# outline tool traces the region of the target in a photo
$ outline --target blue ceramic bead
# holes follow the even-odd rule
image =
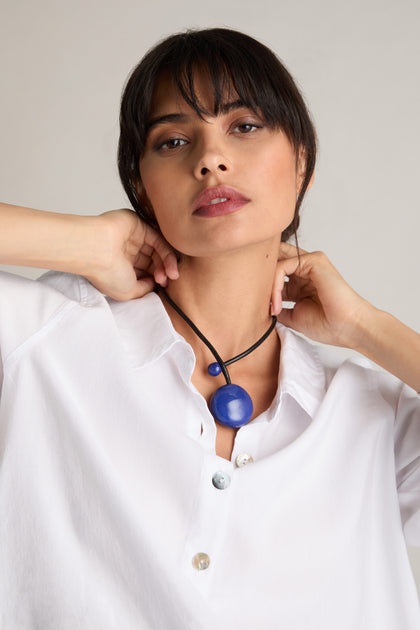
[[[222,371],[220,366],[219,363],[215,362],[210,364],[209,363],[208,369],[207,367],[209,375],[214,376],[218,376],[221,372]]]
[[[212,396],[210,403],[210,408],[211,412],[217,421],[222,425],[234,428],[238,428],[244,425],[251,419],[253,412],[253,403],[248,393],[240,386],[233,384],[226,384],[216,390]]]

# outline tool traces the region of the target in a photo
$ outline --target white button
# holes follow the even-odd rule
[[[251,455],[247,453],[242,453],[237,456],[236,460],[236,464],[238,467],[242,467],[254,461]]]
[[[197,570],[202,571],[200,570],[205,570],[209,567],[210,561],[208,554],[200,552],[195,555],[192,560],[193,567]]]
[[[229,476],[226,472],[218,471],[213,475],[212,480],[213,485],[218,489],[222,489],[221,490],[225,489],[229,486],[231,481]]]

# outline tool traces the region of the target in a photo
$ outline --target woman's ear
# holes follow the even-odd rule
[[[153,208],[141,180],[137,180],[135,183],[136,192],[139,206],[140,216],[143,216],[144,220],[156,229],[159,229]]]
[[[139,180],[138,179],[135,183],[135,187],[137,194],[139,198],[142,196],[144,189],[141,181]]]
[[[301,146],[298,151],[296,169],[296,175],[297,195],[299,195],[306,175],[306,152],[303,146]],[[307,190],[312,186],[314,179],[314,172],[312,175],[306,189]]]
[[[138,199],[143,209],[153,216],[154,216],[150,200],[149,199],[142,183],[141,180],[137,180],[135,184],[136,191],[138,196]]]

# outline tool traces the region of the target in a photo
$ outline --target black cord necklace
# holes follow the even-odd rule
[[[274,328],[277,321],[276,316],[272,316],[272,321],[269,328],[259,340],[246,350],[227,361],[223,361],[213,346],[198,328],[171,298],[161,286],[156,289],[163,294],[165,299],[192,329],[209,349],[215,358],[217,362],[209,364],[208,369],[209,376],[218,376],[222,371],[227,384],[220,387],[213,393],[210,402],[210,409],[212,414],[219,423],[225,426],[235,428],[239,428],[248,422],[252,416],[253,412],[253,404],[249,395],[246,390],[239,386],[231,383],[231,381],[227,366],[247,356],[266,340]]]

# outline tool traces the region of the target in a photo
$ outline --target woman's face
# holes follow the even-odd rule
[[[179,251],[190,256],[213,256],[267,241],[280,240],[281,232],[292,222],[297,195],[304,176],[304,159],[296,159],[295,151],[283,131],[269,129],[254,112],[240,103],[236,96],[228,96],[219,114],[205,116],[203,121],[183,99],[169,78],[162,77],[155,88],[150,114],[150,127],[144,152],[139,164],[142,186],[139,192],[146,193],[164,237]],[[195,88],[199,101],[210,113],[213,109],[212,87],[203,75],[195,73]]]

